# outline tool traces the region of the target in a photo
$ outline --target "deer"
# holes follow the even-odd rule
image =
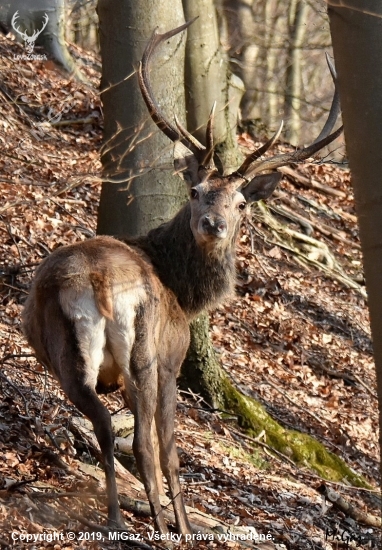
[[[142,96],[154,123],[175,144],[174,169],[184,180],[188,190],[188,201],[172,219],[140,237],[121,239],[99,236],[57,249],[38,266],[22,315],[23,330],[29,344],[34,349],[37,360],[53,374],[69,399],[91,422],[102,453],[106,482],[108,525],[112,528],[126,528],[119,507],[114,465],[113,438],[110,413],[98,397],[98,389],[121,387],[123,396],[135,419],[133,450],[157,530],[164,536],[168,531],[159,497],[162,474],[167,482],[175,514],[177,531],[183,536],[192,534],[179,479],[179,461],[175,443],[174,430],[177,393],[176,380],[190,342],[189,322],[202,311],[214,308],[235,291],[235,245],[246,205],[270,197],[283,175],[276,168],[305,160],[339,137],[342,128],[332,132],[339,110],[338,94],[336,85],[331,109],[323,131],[310,146],[267,158],[262,157],[279,138],[283,124],[267,142],[248,155],[237,170],[227,175],[217,168],[213,139],[213,109],[206,125],[205,145],[196,140],[178,120],[170,122],[161,111],[152,91],[149,74],[153,56],[163,42],[185,30],[193,21],[189,22],[162,34],[155,30],[145,49],[138,69],[138,80]],[[157,440],[159,460],[154,459]]]

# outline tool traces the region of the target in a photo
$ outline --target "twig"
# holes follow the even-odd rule
[[[29,419],[30,417],[30,415],[28,406],[27,401],[24,395],[18,387],[14,384],[1,372],[0,373],[0,377],[10,386],[20,395],[24,403],[24,404],[26,415]]]
[[[20,488],[21,487],[35,482],[38,481],[38,476],[35,476],[33,479],[17,481],[16,483],[16,481],[6,488],[8,492],[13,492]]]
[[[44,492],[36,492],[28,493],[28,497],[36,499],[48,499],[71,498],[79,498],[83,499],[88,498],[99,498],[99,493],[94,493],[88,492],[90,493],[76,492]]]
[[[240,432],[239,432],[232,428],[229,428],[230,433],[234,434],[239,437],[249,441],[266,449],[272,453],[274,453],[277,455],[274,458],[280,457],[282,460],[288,463],[297,469],[297,465],[288,457],[279,451],[270,446],[256,438],[254,438]]]
[[[370,395],[376,399],[378,399],[378,395],[373,392],[372,390],[358,375],[353,373],[352,375],[363,387]]]
[[[128,531],[121,529],[115,529],[103,526],[90,521],[83,516],[76,513],[72,511],[69,507],[65,505],[61,502],[60,504],[62,508],[64,508],[66,512],[71,518],[76,520],[85,525],[91,529],[96,532],[101,532],[107,536],[108,536],[110,532],[122,532],[126,533]],[[144,543],[139,542],[134,540],[129,540],[128,544],[135,547],[140,548],[143,550],[152,550],[152,547]],[[152,543],[161,550],[166,550],[162,546]]]
[[[0,359],[0,364],[2,364],[6,363],[9,359],[22,358],[28,358],[32,357],[35,358],[35,355],[33,354],[8,354],[6,355]]]

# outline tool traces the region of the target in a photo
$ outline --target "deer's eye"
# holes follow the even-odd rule
[[[198,199],[199,195],[197,190],[194,188],[192,188],[190,192],[190,195],[192,199]]]
[[[239,203],[238,207],[239,209],[239,210],[243,211],[245,209],[246,205],[246,203],[245,202]]]

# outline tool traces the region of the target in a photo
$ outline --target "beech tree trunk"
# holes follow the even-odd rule
[[[335,61],[338,77],[346,143],[352,177],[357,215],[359,223],[369,308],[378,386],[378,393],[380,416],[380,445],[382,449],[382,301],[381,297],[382,279],[382,128],[382,103],[381,99],[382,81],[382,3],[371,0],[348,0],[341,8],[329,1],[329,13]]]
[[[175,0],[169,3],[164,0],[158,0],[154,7],[151,0],[99,0],[97,9],[100,23],[100,39],[102,62],[101,98],[103,103],[105,123],[104,134],[105,143],[101,156],[104,177],[99,208],[97,233],[118,236],[136,236],[144,234],[174,216],[185,198],[185,188],[179,177],[173,175],[173,147],[168,138],[154,126],[144,103],[138,85],[136,71],[144,49],[155,28],[159,26],[160,33],[183,24],[184,20],[181,0]],[[160,55],[153,62],[151,76],[155,95],[163,111],[171,119],[176,115],[185,122],[185,111],[183,78],[185,32],[161,46]]]
[[[290,31],[289,38],[289,43],[288,62],[286,74],[285,109],[285,116],[287,121],[286,132],[286,138],[290,143],[298,145],[301,131],[300,110],[301,105],[302,77],[301,65],[302,61],[302,48],[306,27],[306,18],[308,6],[305,0],[291,0],[289,8],[289,27]]]
[[[98,0],[98,11],[100,22],[100,40],[103,65],[102,80],[102,97],[105,121],[105,143],[102,153],[103,172],[105,179],[102,188],[98,219],[97,233],[118,236],[135,236],[147,233],[150,229],[171,218],[179,208],[185,196],[185,187],[179,176],[172,176],[173,149],[167,137],[156,129],[142,100],[135,73],[144,48],[155,27],[160,26],[160,33],[180,25],[184,21],[181,0],[170,5],[165,0],[157,1],[155,11],[150,0],[141,0],[137,3],[132,0]],[[209,324],[207,314],[203,314],[191,324],[191,345],[181,376],[182,387],[191,387],[216,406],[223,404],[219,397],[222,393],[221,383],[226,377],[216,358],[208,332]],[[185,120],[183,66],[182,48],[185,42],[178,36],[171,39],[170,44],[161,46],[161,54],[152,68],[152,78],[154,93],[162,109],[171,120],[176,112],[181,122]],[[223,69],[223,85],[217,73],[215,82],[211,89],[225,88],[225,74]],[[192,92],[192,98],[203,92],[197,86],[197,92]],[[201,37],[199,43],[205,43],[208,39]],[[188,11],[187,19],[192,17]]]
[[[199,394],[214,408],[222,408],[224,405],[224,398],[222,384],[226,376],[222,369],[214,351],[209,333],[209,318],[207,313],[202,313],[190,324],[191,334],[191,341],[187,356],[183,364],[179,381],[179,386],[185,390],[191,390],[194,394]]]
[[[239,164],[239,153],[236,136],[236,131],[239,105],[244,91],[243,84],[239,78],[231,74],[226,56],[222,50],[220,43],[216,10],[213,0],[183,0],[184,15],[186,20],[199,16],[188,30],[186,50],[185,79],[187,114],[187,126],[200,142],[205,143],[205,130],[212,106],[216,100],[214,127],[214,139],[226,172],[233,171]]]

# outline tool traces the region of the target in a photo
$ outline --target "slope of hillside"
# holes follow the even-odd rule
[[[232,526],[249,527],[272,538],[273,547],[293,549],[334,549],[351,540],[360,548],[380,548],[378,468],[379,458],[376,386],[357,226],[348,171],[333,164],[316,163],[287,170],[279,189],[265,207],[255,207],[243,223],[238,250],[238,289],[231,301],[211,314],[213,344],[227,373],[243,393],[255,397],[282,426],[313,435],[367,481],[368,487],[355,489],[344,479],[340,482],[327,482],[301,462],[297,467],[286,454],[275,452],[268,443],[266,432],[252,438],[239,429],[237,418],[211,409],[195,394],[179,393],[176,432],[181,461],[183,485],[187,504]],[[0,474],[0,545],[16,548],[33,547],[26,534],[41,534],[34,548],[127,548],[129,543],[92,538],[90,525],[105,525],[105,497],[100,480],[79,467],[79,459],[90,460],[92,443],[73,431],[72,420],[78,413],[36,361],[20,333],[20,313],[37,262],[57,247],[94,236],[100,185],[99,150],[102,138],[102,114],[97,88],[99,75],[93,70],[97,60],[76,51],[94,87],[80,85],[64,78],[50,64],[14,61],[20,46],[0,36],[0,143],[0,181],[2,201],[0,205],[0,337]],[[151,518],[130,511],[123,512],[131,533],[140,533],[150,546]],[[123,407],[118,395],[103,397],[114,412]],[[246,133],[240,138],[243,146],[253,147],[252,139]],[[198,548],[220,547],[218,542],[200,542]],[[240,546],[235,541],[227,541],[223,548]],[[67,533],[76,533],[76,543]],[[80,541],[79,532],[88,533]]]

